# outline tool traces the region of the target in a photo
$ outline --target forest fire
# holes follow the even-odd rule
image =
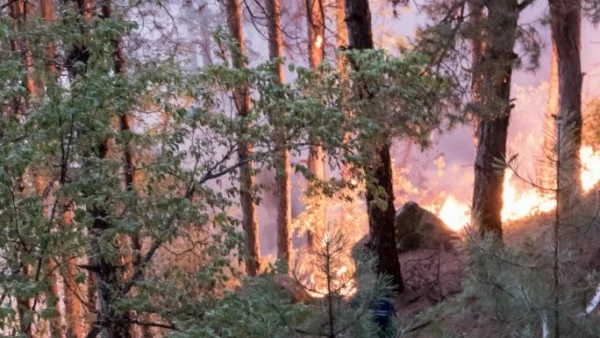
[[[513,172],[507,171],[505,176],[503,197],[504,205],[502,213],[502,221],[509,221],[516,220],[542,212],[547,212],[552,210],[556,207],[556,202],[552,194],[545,194],[534,187],[523,189],[519,189],[517,185],[518,178],[514,177]],[[458,231],[470,222],[471,213],[468,204],[459,202],[454,196],[449,195],[444,202],[438,213],[439,217],[453,230]],[[582,146],[580,153],[580,157],[583,165],[581,174],[582,186],[586,192],[593,188],[600,180],[600,152],[596,151],[590,146]]]

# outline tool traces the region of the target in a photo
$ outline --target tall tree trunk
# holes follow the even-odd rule
[[[96,278],[98,311],[97,319],[91,328],[88,336],[94,337],[99,333],[102,338],[131,338],[130,328],[131,324],[129,313],[119,313],[115,308],[115,303],[121,299],[119,293],[122,281],[122,274],[115,259],[105,253],[105,247],[111,243],[102,243],[102,234],[112,226],[109,222],[108,212],[102,203],[96,203],[86,206],[93,220],[90,230],[91,254],[89,259],[92,275]],[[87,62],[88,52],[86,44],[76,41],[70,54],[67,58],[72,63],[78,61]],[[83,22],[89,22],[92,13],[89,1],[83,0],[75,0],[77,4]],[[109,151],[109,140],[104,140],[95,146],[95,154],[85,156],[95,156],[101,160],[107,159]],[[103,3],[102,13],[104,17],[110,17],[110,6],[108,16],[105,7],[106,3]],[[77,76],[78,72],[71,70],[71,76]],[[85,35],[85,26],[81,24],[80,28]],[[85,166],[90,162],[87,158],[83,161]],[[118,60],[114,61],[117,68]],[[113,249],[119,252],[119,247]]]
[[[323,1],[321,0],[306,0],[307,20],[308,42],[309,64],[312,69],[316,70],[322,63],[324,56],[325,35],[324,32],[325,27]],[[309,247],[313,247],[316,236],[322,236],[326,225],[326,212],[325,207],[322,202],[315,199],[311,199],[310,203],[313,204],[311,207],[315,215],[313,223],[307,234]],[[322,147],[315,145],[310,148],[307,162],[309,171],[313,174],[316,180],[325,180],[325,164],[324,153]]]
[[[371,240],[378,258],[378,271],[391,276],[393,282],[397,287],[397,292],[402,292],[404,288],[395,240],[395,210],[393,202],[394,198],[392,183],[392,167],[390,153],[390,141],[386,140],[377,148],[375,153],[377,165],[371,176],[384,190],[387,195],[387,207],[384,211],[376,205],[373,193],[369,188],[366,197],[368,211]],[[373,49],[373,42],[371,24],[371,15],[368,0],[346,0],[346,22],[349,38],[349,49]]]
[[[562,142],[559,157],[558,175],[560,180],[560,208],[571,206],[577,201],[581,187],[580,172],[581,165],[579,153],[581,147],[582,127],[581,95],[583,76],[581,70],[580,52],[581,44],[581,0],[549,0],[551,29],[553,42],[556,46],[559,84],[559,119],[558,126]]]
[[[247,162],[240,169],[240,199],[242,210],[242,224],[247,236],[248,257],[246,261],[246,267],[247,273],[251,276],[256,276],[260,270],[260,249],[258,231],[258,219],[256,206],[254,202],[255,186],[253,168],[253,164],[251,159],[253,151],[251,143],[247,141],[240,141],[238,152],[238,157],[241,162]],[[245,65],[245,44],[243,31],[241,9],[239,0],[225,0],[226,6],[227,21],[230,32],[237,43],[237,48],[234,48],[232,55],[233,63],[236,68],[243,68]],[[246,84],[234,90],[234,99],[238,115],[246,118],[251,108],[251,104],[248,85]],[[244,129],[250,126],[244,126],[241,132],[245,133]]]
[[[81,338],[83,337],[81,309],[81,303],[78,297],[80,296],[78,291],[79,287],[75,281],[75,277],[78,272],[77,269],[77,258],[67,257],[66,260],[66,265],[61,269],[64,282],[64,298],[66,326],[66,338]],[[73,214],[72,207],[68,201],[62,201],[62,209],[64,231],[69,231],[72,227],[72,220]]]
[[[26,102],[31,97],[35,95],[36,90],[35,86],[33,61],[29,43],[25,35],[21,40],[16,40],[14,47],[21,52],[26,72],[23,82],[23,86],[26,88],[28,96]],[[14,27],[15,33],[26,33],[20,31],[22,27],[25,28],[27,21],[27,14],[32,11],[28,8],[32,5],[28,2],[23,0],[16,0],[11,7],[11,12],[14,22]]]
[[[550,75],[548,97],[544,119],[544,136],[542,150],[542,166],[540,172],[540,179],[543,186],[551,187],[556,183],[556,164],[552,160],[556,143],[557,133],[556,118],[559,114],[559,82],[558,65],[556,45],[552,42],[551,50]]]
[[[49,279],[47,302],[49,306],[58,309],[59,293],[59,285],[58,285],[55,257],[50,257],[47,263]],[[55,46],[53,42],[47,42],[45,54],[46,59],[45,66],[47,83],[43,83],[38,87],[46,93],[45,85],[49,86],[54,84],[56,76],[55,55]],[[40,3],[42,20],[48,25],[53,24],[53,4],[51,0],[41,0]],[[50,338],[58,338],[62,337],[63,333],[60,316],[55,316],[50,319],[49,324]],[[44,192],[45,188],[48,183],[48,176],[41,172],[37,189],[38,195],[42,196]],[[44,214],[48,218],[48,209],[44,207]],[[45,206],[50,202],[46,199],[42,202]]]
[[[483,3],[479,0],[473,0],[469,3],[471,14],[471,20],[470,22],[473,27],[472,48],[472,70],[471,91],[472,103],[475,108],[473,116],[473,131],[474,129],[473,139],[475,147],[477,147],[477,133],[479,116],[477,109],[482,107],[481,106],[482,87],[484,79],[483,70],[481,66],[485,51],[486,44],[484,34],[484,22],[485,16]]]
[[[486,21],[487,35],[487,41],[483,69],[484,77],[482,91],[482,118],[478,126],[478,142],[475,166],[475,179],[473,197],[474,220],[479,226],[481,234],[492,232],[502,239],[502,224],[501,213],[503,206],[503,191],[504,171],[498,171],[494,164],[496,160],[505,158],[507,133],[512,105],[510,101],[510,90],[512,73],[517,57],[513,51],[517,34],[517,25],[520,9],[517,0],[499,0],[487,2],[488,16]]]
[[[15,0],[10,6],[10,13],[12,20],[12,27],[14,36],[11,40],[11,51],[22,53],[22,61],[25,67],[26,74],[22,82],[27,91],[25,98],[26,104],[35,93],[35,88],[33,80],[33,66],[26,35],[19,40],[19,35],[23,33],[22,30],[26,23],[26,3],[22,0]],[[33,334],[32,322],[30,298],[24,297],[17,297],[16,302],[18,315],[19,319],[20,333],[29,337]],[[30,273],[30,268],[28,264],[24,263],[20,252],[16,252],[16,256],[19,269],[17,273],[22,275],[27,280]],[[20,98],[14,99],[14,112],[17,118],[21,119],[26,105],[23,105]],[[22,194],[25,188],[26,172],[23,172],[18,182],[18,188]]]
[[[345,0],[336,0],[335,14],[336,18],[336,44],[338,48],[346,47],[348,44],[348,33],[345,21]],[[337,63],[338,71],[342,73],[343,77],[344,69],[344,64],[342,55],[339,52],[337,58]]]
[[[277,219],[277,239],[278,257],[289,269],[291,260],[291,221],[292,217],[291,208],[291,184],[290,161],[290,155],[286,141],[285,130],[280,122],[276,121],[278,126],[277,137],[277,145],[278,151],[277,155],[276,176]],[[268,25],[269,43],[269,55],[270,59],[283,58],[283,46],[281,22],[281,9],[279,0],[266,0],[266,6],[269,17]],[[283,65],[281,62],[277,64],[276,71],[279,82],[282,84],[284,80],[284,74]],[[280,120],[277,116],[275,120]]]

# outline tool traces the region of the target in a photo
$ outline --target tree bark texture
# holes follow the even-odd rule
[[[109,214],[104,205],[100,203],[86,206],[93,220],[90,230],[91,254],[89,259],[97,289],[97,319],[87,336],[95,337],[98,333],[102,338],[131,338],[131,322],[129,312],[118,313],[115,308],[115,303],[122,299],[118,293],[122,283],[122,273],[117,260],[105,252],[106,243],[102,243],[102,233],[112,226],[109,221]],[[89,56],[89,52],[86,45],[80,42],[76,42],[68,57],[72,63],[79,61],[86,63]],[[81,17],[80,22],[89,22],[92,13],[89,1],[83,0],[73,0],[77,5]],[[109,140],[104,140],[97,145],[95,156],[101,160],[105,159],[109,152]],[[106,8],[107,2],[102,2],[102,16],[106,18],[110,17],[110,7]],[[88,289],[88,300],[92,306],[95,302],[93,289]],[[115,58],[115,71],[119,74],[119,68],[125,65],[118,63],[123,60]],[[81,24],[80,28],[85,35],[85,27]],[[77,72],[72,72],[70,76],[76,76]],[[120,251],[115,248],[116,252]]]
[[[476,107],[472,117],[473,121],[473,128],[474,132],[473,137],[475,147],[477,147],[477,134],[479,115],[477,110],[481,105],[482,88],[484,77],[481,65],[485,52],[486,44],[484,34],[485,30],[484,25],[485,16],[483,3],[479,0],[474,0],[469,3],[471,14],[471,20],[470,22],[473,28],[472,45],[472,68],[471,91],[472,103],[474,107]]]
[[[292,226],[291,195],[291,187],[290,154],[285,139],[285,131],[283,127],[279,127],[277,133],[277,138],[276,179],[277,217],[277,248],[278,257],[289,269],[291,261],[291,250],[292,244],[291,240]],[[266,6],[269,17],[268,25],[269,47],[269,55],[270,59],[277,59],[283,57],[283,43],[281,25],[281,9],[279,0],[266,0]],[[276,72],[278,80],[281,84],[284,82],[284,76],[283,63],[279,62],[276,67]],[[276,117],[275,123],[281,125],[278,121],[280,117]]]
[[[393,283],[397,286],[396,292],[402,292],[404,288],[395,240],[395,210],[393,202],[394,198],[392,183],[392,166],[390,154],[390,144],[386,142],[377,147],[375,154],[377,158],[377,166],[372,174],[378,185],[383,187],[387,196],[387,208],[383,210],[374,204],[375,197],[371,191],[367,192],[366,199],[368,210],[371,241],[378,259],[378,272],[391,276]],[[368,0],[345,0],[346,20],[349,40],[349,48],[356,49],[373,49],[373,42],[371,24],[371,17]]]
[[[348,33],[345,21],[345,0],[336,0],[335,14],[336,18],[336,42],[337,48],[347,47],[348,43]],[[343,64],[343,58],[338,54],[337,61],[338,71],[342,72],[344,71]]]
[[[81,338],[84,336],[83,331],[81,309],[81,303],[78,297],[80,296],[79,289],[74,277],[77,275],[77,258],[66,257],[66,264],[59,270],[61,270],[64,282],[64,300],[65,310],[66,332],[66,338]],[[72,207],[68,201],[63,201],[62,205],[63,225],[66,231],[71,229],[73,213]]]
[[[317,70],[324,58],[324,52],[325,36],[324,31],[325,27],[324,16],[323,0],[306,0],[308,41],[309,64],[312,69]],[[326,209],[322,202],[312,199],[310,203],[317,204],[312,206],[315,211],[315,215],[314,222],[308,232],[308,246],[313,248],[316,237],[323,235],[326,227]],[[325,161],[323,149],[318,144],[310,147],[307,164],[310,171],[317,180],[325,180]]]
[[[35,86],[33,61],[29,43],[25,34],[21,40],[16,40],[13,47],[15,51],[17,50],[21,53],[26,72],[25,77],[23,80],[23,85],[26,89],[29,97],[35,95],[36,90]],[[13,19],[13,28],[15,33],[21,33],[27,23],[27,15],[30,11],[31,4],[23,0],[15,0],[11,6],[11,15]]]
[[[490,232],[502,239],[502,224],[501,213],[503,206],[503,192],[504,170],[498,170],[495,164],[496,160],[505,158],[507,133],[512,106],[510,100],[510,90],[512,73],[517,57],[513,51],[517,34],[517,25],[520,9],[517,0],[500,0],[487,2],[488,16],[486,22],[487,34],[486,51],[481,65],[484,75],[482,93],[482,117],[477,130],[478,142],[475,165],[475,177],[473,199],[474,222],[479,225],[481,235]]]
[[[55,257],[50,257],[47,262],[49,280],[48,285],[48,293],[47,298],[48,306],[58,309],[59,293],[59,287],[57,278],[56,265],[54,261]],[[46,45],[45,55],[46,59],[45,63],[46,77],[47,81],[45,84],[46,86],[53,85],[56,77],[55,53],[55,47],[54,43],[50,41]],[[50,25],[54,22],[53,13],[53,4],[51,0],[40,0],[41,17],[45,24]],[[59,338],[63,335],[60,315],[49,319],[49,329],[51,338]],[[49,174],[41,172],[38,179],[39,182],[37,192],[41,197],[48,182]],[[44,206],[44,215],[48,217],[48,209]],[[46,206],[49,202],[46,198],[42,203]],[[45,93],[44,83],[40,87]]]
[[[556,46],[559,86],[559,113],[558,130],[562,142],[558,156],[559,164],[559,171],[558,175],[560,182],[560,207],[569,206],[576,202],[581,186],[580,174],[581,164],[579,153],[581,147],[582,127],[581,93],[583,77],[581,69],[580,53],[581,47],[581,23],[582,7],[581,0],[549,0],[551,30],[553,42]]]
[[[251,276],[256,276],[260,270],[260,249],[258,231],[258,218],[256,206],[254,202],[255,186],[255,181],[253,171],[253,164],[251,160],[253,151],[251,142],[246,141],[240,141],[238,148],[239,161],[246,163],[240,169],[240,200],[242,211],[242,225],[247,237],[247,241],[248,257],[246,261],[246,271]],[[243,68],[245,65],[245,45],[242,21],[241,9],[239,0],[225,0],[227,20],[230,32],[237,43],[237,47],[232,52],[232,57],[233,65],[238,68]],[[246,84],[241,86],[234,91],[234,100],[238,114],[243,117],[247,116],[251,108],[251,104],[248,85]],[[242,127],[242,134],[249,126],[247,125]]]
[[[10,14],[12,21],[12,29],[15,36],[11,40],[11,51],[16,52],[20,52],[22,56],[22,61],[25,67],[26,74],[22,81],[22,85],[26,88],[27,92],[24,98],[27,103],[29,98],[35,94],[35,88],[33,80],[33,68],[29,45],[25,37],[18,39],[22,29],[26,22],[25,8],[26,4],[23,0],[16,0],[10,4]],[[33,332],[32,327],[30,298],[18,296],[16,299],[16,308],[19,320],[19,324],[20,334],[30,337]],[[18,270],[15,274],[23,276],[26,281],[29,277],[30,271],[30,266],[22,261],[20,249],[16,249],[15,256],[18,266]],[[24,107],[20,98],[16,97],[13,102],[14,113],[20,120],[24,111]],[[25,187],[26,173],[22,173],[17,190],[18,188],[22,194]]]

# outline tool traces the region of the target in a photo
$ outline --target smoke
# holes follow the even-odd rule
[[[463,204],[470,205],[473,185],[473,166],[475,154],[472,126],[462,126],[442,135],[433,135],[433,147],[423,151],[415,146],[409,147],[403,140],[398,140],[392,150],[397,172],[401,172],[403,182],[395,197],[397,207],[409,200],[415,200],[422,205],[441,203],[444,198],[451,195]],[[543,45],[538,67],[534,72],[518,69],[514,72],[512,91],[515,105],[509,126],[508,149],[511,154],[519,154],[521,170],[535,178],[536,168],[542,148],[544,116],[548,94],[548,83],[550,71],[550,48],[551,44],[549,28],[541,25],[541,20],[547,13],[547,2],[539,1],[522,13],[520,20],[522,24],[533,25],[538,29]],[[371,1],[375,42],[378,47],[394,50],[400,42],[411,40],[418,26],[428,19],[414,8],[400,11],[400,17],[394,17],[388,0]],[[261,249],[263,255],[276,255],[276,208],[273,188],[274,176],[272,171],[264,170],[257,176],[257,182],[271,188],[262,192],[259,213]],[[582,32],[582,68],[585,73],[583,86],[584,98],[590,99],[599,94],[600,82],[600,71],[598,67],[600,39],[595,39],[598,30],[589,23],[584,21]],[[252,23],[246,22],[245,29],[251,65],[259,64],[267,59],[267,43],[264,38],[264,32],[260,34]],[[297,216],[304,209],[300,197],[305,179],[295,173],[293,177],[293,217]],[[189,41],[198,41],[197,26],[181,31]],[[297,30],[303,24],[288,22],[296,30],[292,36],[303,41],[305,32]],[[289,55],[285,56],[301,66],[307,66],[305,58]],[[287,81],[291,80],[293,75],[285,66]],[[209,5],[211,13],[218,13],[218,6]],[[294,238],[296,248],[303,243],[302,239]],[[302,18],[290,12],[289,20]],[[299,45],[299,40],[286,43]],[[303,7],[294,2],[294,9]],[[250,18],[245,12],[245,19]],[[198,66],[203,62],[197,60]],[[203,24],[196,21],[195,25]]]

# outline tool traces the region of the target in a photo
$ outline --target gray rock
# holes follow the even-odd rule
[[[406,203],[397,211],[395,224],[396,230],[396,240],[399,253],[415,250],[422,248],[451,250],[453,246],[452,242],[458,239],[457,234],[453,231],[440,219],[432,213],[422,208],[416,202],[410,201]]]

